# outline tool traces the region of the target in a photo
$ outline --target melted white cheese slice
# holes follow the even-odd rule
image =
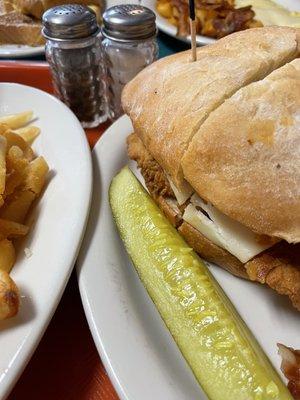
[[[183,187],[180,191],[174,184],[170,177],[170,176],[167,175],[167,178],[171,187],[173,191],[177,201],[179,205],[181,205],[185,203],[191,196],[193,193],[194,192],[192,187],[190,186],[188,182],[184,182]]]
[[[274,241],[269,241],[266,243],[258,243],[258,235],[238,222],[227,216],[208,203],[206,203],[195,194],[191,197],[191,203],[186,208],[183,217],[184,220],[189,223],[207,238],[220,247],[225,249],[239,259],[243,263],[245,263],[261,252],[274,245]],[[207,213],[207,215],[200,210],[195,209],[197,205],[199,207]]]

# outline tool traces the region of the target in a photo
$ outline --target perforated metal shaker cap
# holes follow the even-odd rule
[[[68,5],[64,5],[51,8],[45,12],[42,19],[43,23],[43,28],[42,32],[44,36],[49,39],[60,40],[71,40],[85,38],[94,34],[99,31],[95,13],[87,7],[76,4],[72,4]]]
[[[104,25],[102,31],[103,35],[113,40],[126,41],[146,39],[152,37],[156,34],[156,22],[155,24],[156,17],[153,11],[140,5],[134,4],[124,4],[120,5],[114,6],[106,10],[103,15],[103,21]]]

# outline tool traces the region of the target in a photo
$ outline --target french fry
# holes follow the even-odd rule
[[[20,302],[19,297],[19,291],[16,285],[12,279],[6,271],[0,271],[0,320],[12,317],[17,314],[19,307]]]
[[[31,145],[36,138],[40,133],[40,128],[39,128],[35,126],[30,126],[22,128],[13,131],[22,137],[27,143]]]
[[[158,2],[157,5],[157,10],[159,14],[166,18],[172,18],[172,4],[169,2]]]
[[[17,187],[22,183],[25,178],[27,168],[29,164],[29,160],[24,157],[24,153],[20,148],[16,146],[12,146],[9,150],[7,155],[6,162],[7,173],[5,190],[4,194],[4,198],[12,194]]]
[[[39,195],[45,183],[47,173],[48,173],[49,168],[47,163],[43,157],[37,157],[37,158],[30,162],[30,163],[27,169],[27,175],[25,179],[24,186],[24,190],[30,190],[36,194],[37,195]]]
[[[6,155],[7,143],[6,139],[2,136],[0,136],[0,192],[1,196],[3,194],[5,189],[6,171]]]
[[[18,312],[19,304],[19,292],[17,287],[13,280],[8,275],[13,267],[16,259],[15,248],[12,239],[17,239],[26,235],[30,227],[24,224],[31,206],[35,199],[40,195],[46,180],[46,176],[49,169],[47,164],[43,157],[39,157],[35,158],[31,145],[34,140],[40,133],[40,129],[35,126],[26,126],[31,120],[34,114],[30,111],[0,118],[0,320],[14,316]]]
[[[3,133],[8,130],[9,130],[9,127],[4,123],[0,123],[0,135],[2,135],[2,133]]]
[[[20,190],[15,193],[6,201],[4,206],[0,210],[0,218],[11,221],[19,223],[23,223],[24,222],[30,208],[30,207],[36,196],[31,190]],[[1,253],[1,248],[0,251]]]
[[[0,240],[2,240],[8,238],[13,238],[26,235],[28,233],[29,227],[25,225],[8,220],[2,219],[0,219]]]
[[[29,144],[19,135],[11,130],[6,130],[8,131],[3,132],[1,136],[7,139],[7,153],[11,147],[16,146],[20,148],[23,152],[25,157],[29,160],[31,161],[33,159],[34,155],[33,151]]]
[[[6,182],[6,186],[5,191],[3,195],[4,201],[4,203],[6,203],[6,199],[11,195],[12,195],[18,186],[20,186],[22,182],[24,179],[24,171],[20,172],[15,170],[12,172],[11,172],[7,178]]]
[[[15,250],[13,245],[11,241],[10,241],[6,239],[0,241],[0,270],[5,271],[8,273],[10,272],[15,262],[16,258]]]
[[[0,124],[2,123],[6,124],[9,128],[13,129],[17,129],[22,127],[32,120],[33,116],[33,112],[31,111],[26,111],[26,112],[0,117]]]

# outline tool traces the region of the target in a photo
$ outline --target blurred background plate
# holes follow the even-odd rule
[[[167,19],[160,16],[156,10],[156,0],[140,0],[142,1],[134,0],[106,0],[106,8],[119,4],[125,4],[123,3],[132,4],[140,4],[145,6],[149,8],[155,12],[157,17],[157,26],[161,31],[174,38],[180,41],[187,43],[191,43],[190,36],[186,37],[176,36],[177,29],[174,25],[170,24]],[[273,2],[284,7],[291,11],[300,12],[300,0],[273,0]],[[196,35],[196,41],[198,46],[206,45],[214,42],[217,40],[212,38],[200,35]],[[248,1],[251,3],[251,0]]]
[[[177,29],[174,25],[170,24],[167,19],[162,17],[157,13],[156,8],[156,0],[145,0],[141,1],[135,0],[106,0],[106,8],[112,7],[112,6],[120,4],[140,4],[147,7],[156,13],[157,21],[156,19],[158,29],[170,36],[175,38],[181,41],[186,43],[190,43],[190,36],[185,38],[186,37],[180,37],[176,35]],[[196,38],[197,43],[199,46],[209,44],[215,42],[215,39],[199,35],[197,35]]]

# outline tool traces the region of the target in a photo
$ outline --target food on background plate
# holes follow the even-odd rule
[[[14,11],[14,8],[11,0],[0,0],[0,13],[1,15],[9,12]]]
[[[282,344],[278,344],[279,352],[282,358],[281,369],[284,374],[289,381],[288,383],[288,387],[294,398],[294,399],[299,400],[300,398],[300,350],[295,350]]]
[[[222,290],[201,261],[160,211],[157,206],[128,168],[124,168],[113,180],[109,192],[109,198],[114,218],[125,246],[144,285],[185,358],[203,389],[211,400],[255,399],[274,400],[291,399],[291,396],[281,380]]]
[[[21,13],[28,15],[30,15],[35,18],[41,19],[44,12],[50,8],[61,5],[70,4],[80,4],[88,6],[91,5],[100,7],[101,3],[102,4],[101,0],[13,0],[16,9],[20,10]]]
[[[7,44],[26,44],[32,46],[38,46],[43,44],[44,40],[41,33],[41,25],[39,21],[36,21],[31,18],[16,11],[12,11],[5,14],[0,15],[0,45]]]
[[[42,24],[41,23],[41,18],[44,12],[49,8],[59,5],[70,4],[70,1],[64,0],[0,0],[0,45],[13,44],[35,46],[39,46],[44,45],[45,41],[41,33]],[[81,4],[90,6],[96,14],[98,21],[100,20],[102,4],[101,0],[72,0],[71,3]]]
[[[6,271],[0,270],[0,321],[7,318],[12,317],[18,312],[19,306],[19,291],[16,285],[12,279]]]
[[[29,232],[30,226],[27,219],[32,206],[39,197],[45,184],[48,171],[48,166],[44,158],[40,156],[36,157],[30,145],[39,133],[39,128],[27,124],[33,119],[33,113],[30,111],[17,114],[4,116],[0,117],[0,320],[14,316],[18,311],[20,301],[19,298],[19,291],[9,274],[16,260],[16,255],[14,243],[18,238],[22,238]]]
[[[197,49],[198,60],[191,63],[189,50],[160,60],[145,69],[126,86],[123,93],[123,108],[132,120],[134,132],[128,139],[129,157],[137,161],[150,193],[173,224],[188,242],[203,258],[220,266],[237,276],[265,284],[283,295],[287,295],[295,307],[300,311],[300,152],[299,131],[300,87],[299,30],[291,28],[269,27],[253,29],[233,34],[207,47]]]
[[[238,7],[248,7],[251,3],[252,9],[253,9],[258,20],[262,22],[264,26],[269,26],[273,25],[295,27],[300,28],[300,12],[291,11],[281,5],[274,0],[235,0]]]
[[[255,27],[276,25],[281,26],[300,27],[300,13],[290,11],[274,1],[270,0],[199,0],[195,1],[196,19],[196,33],[207,37],[218,38],[222,37],[234,32]],[[183,37],[190,36],[188,0],[157,0],[156,8],[158,13],[165,18],[173,25],[177,26],[177,35]]]
[[[255,13],[250,5],[237,8],[234,0],[195,0],[195,7],[196,31],[197,34],[213,38],[220,38],[225,36],[234,32],[256,27],[261,27],[262,23],[255,18]],[[189,2],[186,0],[157,0],[156,8],[158,13],[165,18],[173,25],[177,26],[177,35],[184,37],[190,35],[189,18]]]

